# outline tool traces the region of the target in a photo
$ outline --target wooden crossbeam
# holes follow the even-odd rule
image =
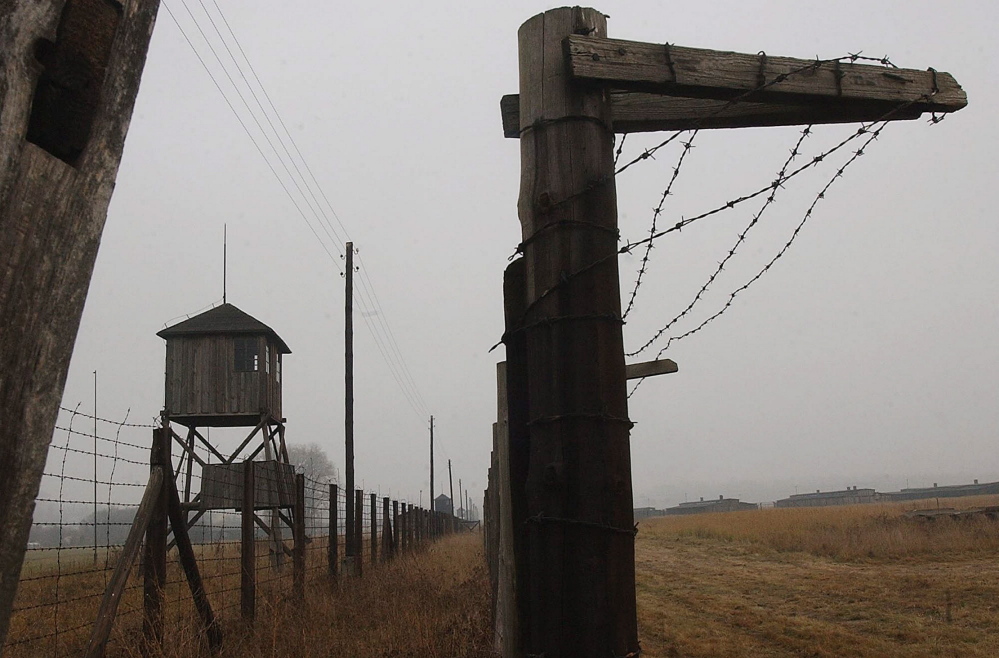
[[[886,107],[911,102],[922,111],[949,112],[959,110],[967,105],[967,96],[955,79],[948,73],[907,69],[893,69],[882,66],[851,63],[826,63],[815,66],[815,61],[757,54],[745,54],[585,36],[568,36],[564,42],[570,74],[576,79],[602,83],[612,88],[644,91],[675,96],[728,100],[772,82],[783,74],[788,77],[755,93],[748,99],[757,102],[803,104],[832,101],[836,102],[859,101],[882,104]]]
[[[678,365],[671,359],[659,359],[651,361],[629,364],[626,365],[626,379],[630,380],[665,374],[670,374],[678,372]]]
[[[722,129],[755,127],[868,122],[881,118],[887,111],[882,103],[850,102],[804,105],[745,102],[734,103],[712,99],[673,97],[644,92],[612,91],[610,95],[612,124],[616,133],[671,131],[694,129]],[[520,138],[520,120],[519,94],[503,95],[500,103],[504,136],[508,138]],[[892,120],[912,120],[922,115],[923,111],[911,106],[893,114]]]

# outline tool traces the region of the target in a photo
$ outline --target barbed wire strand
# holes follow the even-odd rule
[[[722,315],[731,307],[737,296],[748,289],[773,267],[778,260],[785,255],[811,217],[819,201],[825,198],[826,193],[836,181],[842,177],[845,170],[865,153],[867,148],[879,137],[884,128],[888,125],[888,121],[884,121],[881,126],[869,132],[869,137],[861,146],[835,173],[817,194],[787,241],[771,260],[747,282],[732,292],[722,307],[695,327],[680,335],[670,337],[665,345],[659,351],[656,357],[658,360],[662,356],[674,341],[678,341],[695,334]],[[630,399],[645,378],[638,380],[628,396]]]

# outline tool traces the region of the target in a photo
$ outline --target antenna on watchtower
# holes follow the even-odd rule
[[[227,256],[227,224],[224,223],[223,250],[223,303],[225,304],[227,300],[226,297],[226,278]]]

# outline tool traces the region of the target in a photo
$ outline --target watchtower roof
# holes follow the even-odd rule
[[[158,332],[157,336],[165,339],[177,336],[212,335],[225,334],[264,334],[274,341],[281,353],[286,354],[292,353],[290,349],[277,333],[267,325],[229,303],[225,303]]]

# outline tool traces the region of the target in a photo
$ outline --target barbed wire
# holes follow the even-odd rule
[[[698,130],[694,130],[689,140],[683,143],[683,149],[667,185],[662,194],[658,204],[653,211],[653,217],[649,234],[654,236],[657,231],[657,223],[667,198],[672,192],[672,188],[678,177],[685,159],[692,148],[693,139],[698,135]],[[626,319],[633,307],[647,267],[653,246],[653,242],[649,241],[646,246],[635,283],[625,310],[622,316],[622,320]]]
[[[751,279],[731,293],[725,303],[720,309],[693,328],[682,334],[670,337],[665,345],[659,351],[656,358],[660,358],[674,341],[678,341],[695,334],[722,315],[731,307],[736,297],[762,278],[790,248],[812,215],[819,201],[825,198],[826,193],[836,181],[842,177],[846,169],[858,159],[865,154],[866,150],[880,135],[883,130],[889,123],[886,119],[878,128],[867,131],[868,137],[861,146],[844,164],[840,166],[831,178],[818,192],[789,238],[773,258],[764,265]],[[629,399],[645,379],[641,378],[635,384],[628,395]]]
[[[777,191],[783,187],[783,182],[787,174],[787,169],[797,156],[804,141],[811,133],[812,126],[810,125],[802,130],[798,139],[771,185],[771,190],[764,203],[745,228],[739,234],[735,244],[728,251],[716,269],[702,286],[693,299],[684,309],[673,318],[640,348],[624,355],[630,357],[638,355],[657,340],[677,322],[691,312],[694,307],[707,291],[729,262],[735,255],[739,247],[745,240],[747,235],[757,224],[764,213],[773,203],[776,198]],[[649,242],[648,247],[653,243]]]

